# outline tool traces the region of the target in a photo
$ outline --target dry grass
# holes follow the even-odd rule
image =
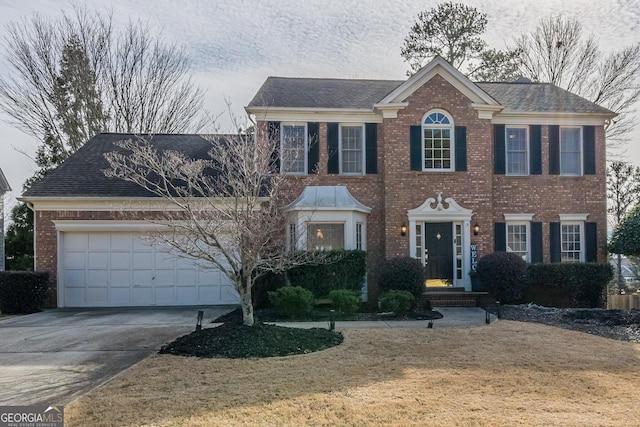
[[[490,326],[465,329],[391,329],[345,330],[345,343],[331,349],[307,355],[252,360],[200,359],[155,355],[127,371],[109,383],[70,405],[66,410],[66,426],[426,426],[552,426],[623,426],[640,425],[640,345],[622,342],[538,324],[501,321]]]

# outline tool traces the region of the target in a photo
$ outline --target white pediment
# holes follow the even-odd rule
[[[472,210],[461,207],[453,198],[442,199],[441,193],[435,198],[427,198],[424,203],[418,207],[407,211],[408,216],[410,221],[443,222],[469,220],[473,214]]]
[[[490,119],[494,113],[501,111],[504,107],[445,60],[438,56],[422,68],[378,103],[374,105],[375,109],[382,112],[387,115],[398,110],[406,107],[406,99],[438,74],[465,96],[472,101],[472,107],[477,111],[480,118],[486,119]]]

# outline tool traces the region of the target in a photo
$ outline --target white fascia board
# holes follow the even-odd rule
[[[615,117],[609,114],[581,113],[555,112],[519,112],[505,110],[493,115],[492,124],[519,125],[525,124],[540,125],[605,125],[607,121]]]
[[[499,106],[499,103],[441,57],[436,57],[415,74],[384,98],[379,104],[388,104],[402,102],[436,75],[439,75],[467,97],[474,103]]]
[[[246,107],[247,113],[253,115],[257,121],[272,121],[323,122],[364,123],[382,123],[384,117],[371,109],[340,109],[318,108],[263,107],[254,107],[250,108]]]
[[[3,194],[12,190],[6,178],[1,169],[0,170],[0,196],[4,195]]]
[[[22,197],[17,200],[27,203],[32,210],[37,211],[118,211],[127,212],[150,211],[181,211],[182,209],[174,203],[160,197],[154,198],[129,198],[115,197],[109,198],[105,197],[87,198],[59,197],[52,198],[38,197]],[[220,198],[217,200],[200,201],[204,207],[213,203],[222,205],[227,199]],[[260,202],[265,202],[269,200],[268,196],[257,199]]]
[[[66,232],[159,232],[168,229],[169,225],[144,221],[134,221],[116,220],[106,221],[84,220],[52,220],[57,231]]]

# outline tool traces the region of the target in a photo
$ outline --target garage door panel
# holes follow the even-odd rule
[[[149,269],[145,270],[141,269],[135,269],[132,271],[133,277],[133,286],[145,286],[149,287],[154,285],[154,277],[153,270]]]
[[[106,232],[84,233],[62,233],[63,245],[59,279],[62,284],[63,304],[70,307],[111,306],[181,305],[237,303],[239,299],[234,288],[226,277],[216,270],[203,268],[196,261],[176,256],[175,251],[163,244],[157,242],[153,243],[143,236],[127,233],[110,233]]]
[[[70,287],[84,287],[86,283],[86,270],[67,269],[64,273],[65,286]]]
[[[111,269],[110,272],[109,283],[112,285],[117,285],[122,287],[127,286],[132,286],[131,279],[131,270],[119,270]]]
[[[133,236],[126,234],[111,234],[110,237],[110,248],[112,252],[125,252],[130,253],[132,250],[132,244]]]
[[[175,286],[168,286],[164,287],[160,286],[155,286],[155,300],[156,304],[161,305],[174,304],[176,303]]]
[[[94,288],[88,287],[86,290],[86,300],[87,304],[92,305],[107,305],[109,301],[109,292],[108,288],[104,287]]]
[[[117,253],[111,252],[109,258],[111,268],[119,268],[117,269],[131,268],[131,253],[121,253],[115,252]]]
[[[86,283],[88,287],[94,287],[98,286],[107,287],[109,286],[109,270],[105,269],[91,269],[87,271],[87,276]]]
[[[93,251],[110,252],[110,239],[108,234],[88,234],[88,250]]]

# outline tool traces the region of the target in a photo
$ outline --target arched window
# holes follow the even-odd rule
[[[426,114],[422,123],[423,137],[423,170],[427,171],[431,170],[440,171],[451,171],[455,170],[454,155],[454,126],[453,121],[446,112],[439,110],[434,110]]]

